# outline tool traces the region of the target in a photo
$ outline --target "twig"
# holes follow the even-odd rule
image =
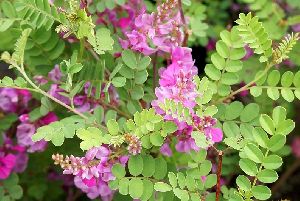
[[[224,152],[220,151],[218,153],[218,159],[217,174],[217,178],[216,193],[216,201],[219,201],[220,197],[221,185],[221,179],[222,167],[222,163],[223,153]]]
[[[114,110],[120,115],[128,119],[132,118],[131,117],[131,116],[121,110],[116,107],[101,100],[99,100],[99,103],[105,106]]]
[[[178,0],[178,7],[180,14],[181,20],[183,24],[184,30],[184,39],[182,45],[182,46],[186,46],[187,45],[188,35],[189,37],[188,29],[184,14],[182,6],[182,0]]]
[[[272,189],[271,187],[273,193],[277,192],[281,187],[283,185],[287,182],[285,181],[288,180],[291,175],[300,167],[300,160],[298,159],[297,159],[283,174],[279,179],[272,187]]]
[[[57,103],[61,105],[86,120],[89,118],[83,114],[75,109],[71,107],[63,102],[52,96],[46,92],[41,89],[34,83],[32,81],[27,75],[23,69],[24,69],[22,66],[21,70],[19,67],[20,74],[21,73],[25,79],[36,91],[37,92],[47,97]]]
[[[241,92],[246,90],[251,86],[254,84],[264,76],[269,70],[273,65],[273,63],[268,63],[266,66],[265,70],[257,77],[253,80],[244,86],[228,95],[228,96],[225,97],[220,99],[217,101],[218,103],[223,102],[223,101],[233,97],[235,95]]]

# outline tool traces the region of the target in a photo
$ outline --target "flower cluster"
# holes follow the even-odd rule
[[[115,179],[115,178],[111,172],[111,168],[115,163],[119,163],[125,166],[129,157],[123,156],[114,158],[111,151],[108,147],[102,146],[93,148],[88,151],[84,157],[66,156],[65,158],[63,155],[57,154],[52,156],[53,161],[56,165],[60,165],[63,170],[64,168],[63,174],[70,174],[75,176],[74,181],[76,186],[86,193],[89,198],[93,199],[99,196],[104,197],[110,197],[113,193],[108,186],[108,182]]]
[[[8,131],[3,136],[3,143],[0,147],[0,179],[7,179],[12,172],[23,172],[27,166],[28,158],[27,151],[28,153],[39,152],[46,150],[47,143],[44,139],[37,142],[33,142],[31,138],[35,132],[37,128],[51,123],[58,120],[55,114],[51,112],[44,116],[32,122],[28,114],[31,110],[31,106],[32,96],[30,92],[26,90],[22,90],[7,88],[0,88],[0,107],[1,111],[5,114],[10,113],[14,113],[19,114],[19,121],[15,129],[15,133]],[[14,133],[15,135],[17,144],[15,145],[13,141]]]
[[[157,12],[151,13],[152,14],[143,13],[136,17],[134,22],[134,26],[132,30],[125,33],[127,39],[125,40],[120,39],[121,46],[126,49],[129,48],[142,53],[148,55],[152,54],[157,51],[167,52],[169,53],[176,47],[181,45],[184,39],[184,35],[183,31],[181,27],[181,20],[180,15],[177,8],[178,4],[177,0],[169,0],[157,7]],[[150,40],[152,44],[150,44]]]

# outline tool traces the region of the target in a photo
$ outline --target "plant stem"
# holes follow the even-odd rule
[[[251,86],[254,84],[266,74],[273,65],[273,63],[268,63],[264,71],[258,76],[253,80],[244,86],[237,90],[233,92],[227,96],[218,100],[217,102],[224,102],[222,101],[229,99],[227,98],[231,98],[235,95],[241,92],[246,90]]]
[[[106,103],[103,101],[99,101],[99,103],[105,106],[114,110],[120,115],[128,119],[132,118],[131,117],[131,116],[126,113],[122,111],[116,107],[110,104]]]
[[[85,47],[85,44],[84,39],[80,39],[80,47],[79,56],[78,59],[80,63],[82,60]]]
[[[27,75],[25,71],[21,69],[25,69],[23,68],[22,68],[20,69],[19,69],[21,74],[22,74],[26,81],[35,89],[37,90],[35,91],[47,97],[57,103],[68,109],[74,113],[78,115],[84,119],[86,120],[89,118],[75,109],[64,103],[56,98],[52,96],[46,92],[42,90],[34,83],[32,81]]]
[[[188,29],[184,14],[182,6],[182,0],[178,0],[178,7],[180,14],[181,20],[183,24],[184,30],[184,39],[182,45],[182,46],[186,46],[187,45],[188,35],[189,37]]]
[[[219,151],[218,154],[218,159],[217,174],[217,178],[216,193],[216,201],[219,201],[220,197],[221,185],[221,179],[222,167],[223,151]]]

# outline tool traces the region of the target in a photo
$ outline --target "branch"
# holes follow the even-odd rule
[[[222,163],[223,153],[224,152],[220,151],[218,153],[218,159],[217,174],[217,178],[216,193],[216,201],[219,201],[220,197],[221,185],[221,179],[222,167]]]
[[[224,101],[228,99],[233,97],[235,95],[241,92],[246,90],[254,84],[266,74],[273,65],[273,63],[268,63],[265,69],[260,75],[250,82],[244,86],[237,90],[233,92],[227,96],[218,100],[217,103],[223,102]]]
[[[181,20],[183,24],[184,32],[184,39],[182,45],[182,46],[186,46],[187,44],[189,34],[187,25],[184,14],[182,6],[182,0],[178,0],[178,7],[180,14]]]

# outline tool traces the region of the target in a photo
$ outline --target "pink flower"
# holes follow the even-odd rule
[[[189,152],[192,150],[198,151],[201,149],[195,144],[195,140],[191,137],[192,130],[193,132],[193,127],[186,124],[185,128],[182,129],[177,131],[176,134],[178,141],[175,147],[178,152]]]
[[[43,116],[43,117],[39,119],[39,123],[43,125],[47,125],[53,122],[58,121],[58,118],[54,112],[50,112],[45,116]]]
[[[186,108],[192,109],[196,104],[195,100],[198,95],[195,88],[195,84],[193,82],[193,78],[197,73],[197,69],[194,65],[194,61],[192,59],[191,53],[191,49],[182,47],[176,47],[172,52],[172,63],[166,68],[161,69],[159,73],[160,77],[159,82],[160,86],[156,88],[155,92],[157,99],[152,102],[152,106],[155,108],[158,113],[163,114],[163,113],[159,108],[159,103],[164,103],[166,99],[169,99],[178,102],[182,103]]]
[[[8,178],[12,171],[15,165],[16,161],[16,157],[12,154],[8,154],[4,156],[0,156],[0,179],[4,179]]]
[[[44,151],[46,148],[47,142],[43,140],[41,140],[37,142],[33,142],[32,139],[31,139],[36,130],[36,128],[33,124],[27,123],[21,123],[17,128],[16,134],[17,138],[18,144],[22,146],[28,147],[27,151],[32,153],[33,152],[40,151]]]
[[[55,65],[53,69],[48,73],[48,77],[54,82],[59,82],[62,76],[61,69],[60,71],[59,65]]]
[[[169,143],[165,143],[161,146],[160,151],[164,156],[168,156],[168,157],[172,156],[172,151],[170,147]]]

